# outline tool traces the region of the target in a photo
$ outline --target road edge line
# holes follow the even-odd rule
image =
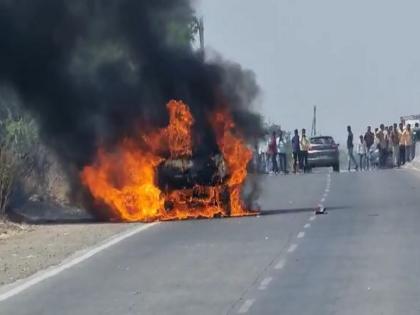
[[[73,254],[66,258],[59,264],[48,267],[45,269],[41,270],[26,278],[21,279],[11,284],[7,284],[0,287],[0,303],[18,294],[43,281],[61,273],[62,272],[90,258],[108,248],[132,236],[150,228],[150,227],[155,226],[158,222],[145,224],[114,235],[100,243],[88,248],[77,251]]]

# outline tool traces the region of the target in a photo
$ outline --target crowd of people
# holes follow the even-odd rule
[[[355,170],[369,170],[373,168],[380,168],[399,167],[412,160],[416,154],[416,144],[419,134],[419,124],[415,123],[414,130],[409,123],[405,127],[403,123],[399,124],[395,123],[389,126],[381,125],[373,131],[370,125],[364,135],[360,135],[357,144],[356,151],[359,158],[357,161],[354,155],[354,144],[353,133],[350,126],[347,127],[348,136],[347,137],[348,165],[349,172],[353,164]]]
[[[256,165],[257,163],[257,168],[260,172],[272,174],[288,174],[289,172],[288,156],[290,153],[289,143],[285,137],[285,133],[282,131],[273,131],[266,144],[263,144],[258,151]],[[310,139],[307,137],[305,128],[301,130],[301,135],[299,135],[299,131],[296,129],[292,138],[291,139],[291,156],[293,160],[293,173],[302,172],[306,172],[309,170],[308,163],[308,152],[310,148]]]
[[[369,170],[377,168],[382,168],[399,167],[415,158],[415,145],[416,141],[420,141],[420,131],[418,122],[414,126],[394,123],[393,125],[387,126],[383,124],[373,130],[369,125],[366,132],[359,136],[357,140],[354,137],[351,126],[347,126],[347,140],[348,170],[354,167],[355,170]],[[288,174],[290,168],[293,173],[309,172],[308,159],[308,154],[311,145],[309,137],[307,137],[305,129],[302,129],[300,135],[297,128],[291,136],[283,131],[272,131],[267,140],[258,147],[256,153],[255,166],[258,172],[272,174]],[[289,158],[293,161],[290,163]]]

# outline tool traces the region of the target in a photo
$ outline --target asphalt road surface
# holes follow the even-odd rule
[[[178,314],[182,315],[225,314],[317,314],[321,315],[332,314],[420,314],[420,173],[406,170],[389,170],[360,173],[344,173],[336,174],[323,171],[308,175],[260,177],[264,187],[261,197],[262,215],[257,217],[161,223],[135,235],[60,273],[0,303],[0,315],[41,314],[45,315],[96,314]],[[325,205],[327,214],[314,216],[313,209],[320,203]]]

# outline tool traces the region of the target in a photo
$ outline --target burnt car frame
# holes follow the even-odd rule
[[[226,182],[228,178],[228,174],[225,162],[221,154],[217,154],[210,157],[201,157],[168,159],[162,162],[158,167],[158,186],[170,196],[172,192],[180,192],[179,196],[183,198],[182,202],[186,204],[192,209],[205,206],[222,206],[223,210],[223,216],[229,216],[231,212],[229,190]],[[169,197],[165,202],[165,209],[170,212],[173,207],[173,204]],[[215,192],[219,195],[217,196],[212,196]]]

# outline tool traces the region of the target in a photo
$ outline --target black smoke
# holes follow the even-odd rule
[[[168,119],[165,105],[169,99],[181,99],[189,105],[196,120],[194,135],[207,144],[198,146],[199,150],[212,150],[216,143],[210,132],[206,115],[222,103],[230,106],[239,131],[247,137],[255,136],[262,130],[260,117],[249,110],[259,91],[252,72],[244,71],[239,65],[221,60],[204,62],[201,54],[192,49],[186,32],[195,14],[189,0],[117,0],[113,1],[97,0],[0,0],[0,84],[12,85],[26,106],[38,119],[44,141],[59,155],[63,165],[77,182],[77,171],[93,160],[99,144],[111,145],[123,136],[133,136],[140,126],[166,126]]]

